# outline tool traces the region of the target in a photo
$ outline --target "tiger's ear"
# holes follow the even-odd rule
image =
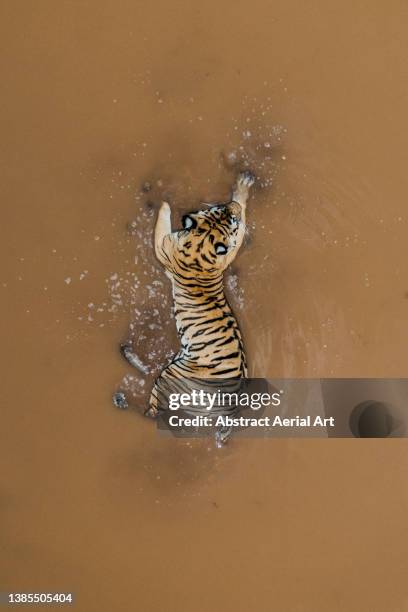
[[[182,222],[183,228],[188,230],[197,227],[197,222],[192,216],[188,215],[184,215],[182,218]]]
[[[238,221],[241,219],[242,214],[242,210],[241,206],[238,202],[232,201],[226,205],[230,214],[236,217]]]

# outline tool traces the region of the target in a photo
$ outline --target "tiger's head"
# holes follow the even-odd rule
[[[181,279],[201,279],[203,283],[220,276],[235,257],[243,241],[245,230],[245,224],[246,206],[250,187],[254,184],[255,178],[251,171],[247,170],[240,173],[233,188],[231,201],[225,204],[208,205],[205,209],[184,215],[182,222],[183,229],[173,232],[171,226],[171,210],[168,202],[162,202],[156,222],[154,240],[156,256],[165,267],[168,276]]]
[[[182,219],[183,229],[172,234],[173,242],[172,259],[184,271],[193,271],[197,274],[205,276],[213,276],[223,272],[235,256],[242,241],[243,227],[242,211],[239,204],[233,202],[229,204],[215,205],[206,209],[184,215]]]

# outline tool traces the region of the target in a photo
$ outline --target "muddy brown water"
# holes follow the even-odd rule
[[[390,612],[408,610],[407,559],[408,455],[406,441],[238,439],[219,452],[210,441],[183,441],[159,437],[153,424],[134,413],[114,411],[109,396],[118,385],[127,385],[143,407],[152,377],[177,346],[168,283],[152,254],[151,233],[158,201],[168,196],[176,221],[199,201],[225,199],[237,167],[250,166],[260,178],[249,207],[249,238],[228,276],[229,297],[243,329],[252,376],[402,377],[407,375],[408,315],[407,200],[407,7],[405,2],[292,2],[135,2],[3,1],[1,4],[1,108],[2,230],[1,249],[2,403],[0,497],[1,529],[1,591],[72,590],[79,610],[238,610]],[[127,337],[130,333],[150,372],[145,382],[118,355],[118,343]],[[153,186],[148,195],[139,190],[146,180]]]

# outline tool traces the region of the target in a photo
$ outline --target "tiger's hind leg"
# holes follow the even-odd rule
[[[165,367],[155,381],[150,395],[149,404],[144,414],[150,418],[156,418],[161,414],[168,409],[171,394],[178,390],[175,384],[178,380],[172,372],[172,363],[171,363]]]
[[[159,377],[155,382],[149,399],[149,403],[148,408],[144,411],[144,416],[154,419],[158,417],[163,408],[160,407],[159,393],[158,386]]]
[[[120,345],[120,351],[122,355],[128,362],[131,365],[137,369],[143,374],[145,375],[149,374],[149,369],[144,365],[140,359],[132,350],[130,345],[124,343]],[[129,402],[126,393],[122,390],[118,390],[113,394],[112,399],[114,406],[122,410],[125,410],[129,408]]]

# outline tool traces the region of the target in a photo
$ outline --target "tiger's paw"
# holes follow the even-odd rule
[[[162,201],[160,208],[160,211],[159,211],[161,215],[169,216],[170,218],[171,212],[171,208],[168,202],[166,201]]]
[[[130,345],[126,343],[122,343],[120,346],[120,352],[122,356],[126,359],[129,364],[136,368],[145,375],[149,374],[149,368],[143,364],[143,363],[136,353],[134,353]]]
[[[114,392],[112,399],[114,406],[120,409],[125,410],[129,407],[129,405],[125,395],[123,392],[116,392],[115,394]]]
[[[233,191],[233,201],[238,202],[241,206],[245,206],[248,198],[249,192],[250,187],[254,184],[255,180],[254,174],[251,171],[247,170],[240,173]]]
[[[237,188],[240,189],[249,189],[255,182],[255,175],[249,170],[247,170],[240,173],[237,180]]]

